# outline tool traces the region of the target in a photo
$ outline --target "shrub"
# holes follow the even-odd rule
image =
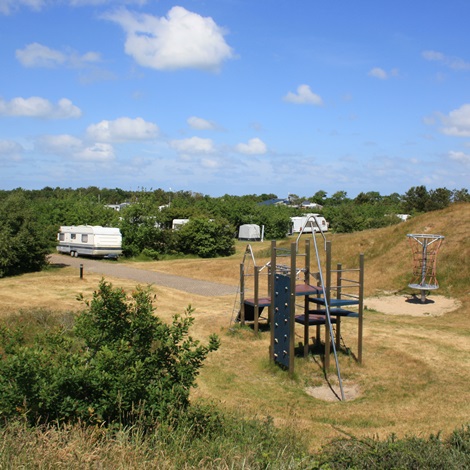
[[[31,424],[57,421],[93,423],[132,423],[136,421],[151,425],[156,419],[167,419],[173,412],[178,413],[188,407],[190,389],[195,386],[196,377],[208,353],[217,349],[220,344],[216,336],[211,336],[208,345],[204,346],[189,336],[189,329],[193,322],[191,306],[183,315],[175,315],[169,326],[155,316],[149,289],[137,288],[129,298],[124,291],[102,280],[90,301],[85,301],[86,309],[77,317],[73,336],[61,332],[50,332],[37,336],[33,345],[26,345],[20,332],[4,328],[0,333],[4,356],[0,364],[0,416],[9,418],[22,414]]]
[[[177,231],[180,241],[179,245],[182,252],[189,254],[195,254],[203,258],[210,258],[218,256],[227,256],[235,253],[235,242],[233,238],[234,229],[225,219],[215,220],[211,220],[203,218],[193,218],[186,224]]]
[[[29,272],[40,271],[47,263],[48,243],[33,211],[24,195],[21,192],[12,194],[3,201],[0,202],[0,277],[9,276]]]
[[[383,441],[376,439],[339,439],[331,442],[324,447],[320,455],[318,468],[345,469],[438,469],[445,469],[449,468],[458,469],[470,468],[470,427],[455,431],[448,440],[441,439],[439,435],[432,435],[427,439],[413,436],[398,440],[393,434]]]

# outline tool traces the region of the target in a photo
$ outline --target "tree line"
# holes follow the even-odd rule
[[[350,199],[345,191],[338,191],[329,196],[326,191],[320,190],[308,198],[289,193],[286,204],[275,205],[266,203],[277,198],[277,194],[271,194],[213,197],[190,191],[165,191],[161,189],[141,189],[134,191],[93,187],[84,188],[45,188],[38,190],[0,190],[0,277],[38,270],[46,264],[47,254],[54,249],[57,231],[61,225],[79,225],[84,224],[120,227],[123,238],[123,252],[126,257],[142,256],[154,259],[170,256],[192,255],[203,257],[227,256],[234,253],[234,242],[239,226],[245,224],[256,224],[264,227],[265,239],[280,239],[285,237],[291,226],[290,218],[308,212],[319,212],[330,223],[330,230],[337,232],[350,232],[392,225],[400,221],[396,214],[406,213],[411,215],[445,208],[451,204],[470,201],[468,189],[450,190],[443,188],[429,190],[424,186],[411,187],[403,196],[397,193],[384,196],[377,192],[362,192]],[[190,219],[180,230],[172,230],[173,219]],[[107,205],[129,203],[120,211],[111,210]],[[313,203],[319,205],[315,209],[303,208],[303,203]]]

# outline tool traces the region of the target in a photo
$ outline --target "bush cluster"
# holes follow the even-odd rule
[[[334,440],[325,446],[320,453],[320,457],[313,468],[338,470],[345,469],[378,469],[405,469],[409,470],[434,469],[470,469],[470,425],[456,430],[447,439],[443,439],[438,435],[432,435],[428,438],[410,436],[399,440],[394,434],[383,440],[369,438],[365,439],[350,438]]]
[[[207,355],[219,347],[217,336],[211,336],[208,345],[203,345],[189,336],[189,329],[193,321],[191,308],[183,315],[175,315],[171,324],[166,324],[154,315],[151,295],[148,289],[138,288],[129,296],[122,290],[103,280],[90,301],[85,301],[86,308],[77,318],[72,332],[50,331],[37,335],[32,345],[25,344],[24,335],[21,331],[3,327],[0,337],[3,354],[0,363],[0,416],[8,419],[21,415],[31,424],[52,422],[115,423],[129,423],[138,422],[150,424],[179,412],[188,406],[190,390]]]
[[[0,201],[0,278],[7,276],[15,275],[27,272],[32,272],[41,270],[47,263],[48,245],[48,241],[38,222],[33,209],[22,193],[17,194],[13,193],[3,201]]]

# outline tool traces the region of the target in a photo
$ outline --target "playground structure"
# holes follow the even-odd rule
[[[344,397],[337,353],[341,340],[341,322],[343,317],[357,318],[358,322],[357,361],[362,364],[364,268],[364,255],[359,255],[359,268],[344,269],[341,263],[332,270],[331,242],[327,242],[318,224],[319,230],[311,230],[315,249],[316,271],[311,269],[312,258],[310,239],[305,240],[305,250],[300,254],[299,241],[304,230],[301,231],[295,243],[292,243],[290,249],[278,248],[274,240],[271,244],[271,260],[262,266],[257,266],[251,247],[248,244],[240,270],[239,305],[235,301],[234,312],[238,321],[242,324],[253,321],[255,333],[259,328],[259,322],[264,309],[270,309],[267,321],[270,329],[269,359],[285,368],[292,374],[294,370],[295,344],[295,324],[303,325],[303,342],[304,358],[308,357],[310,349],[310,326],[316,326],[314,342],[315,347],[321,346],[320,327],[325,326],[323,365],[325,370],[329,369],[331,352],[333,351],[343,401]],[[324,243],[325,257],[325,266],[322,270],[315,232],[322,234]],[[253,296],[248,297],[247,278],[253,278]],[[317,224],[314,215],[307,223]],[[332,284],[332,278],[336,274],[336,284]],[[303,262],[298,263],[298,258],[304,258]]]
[[[437,256],[443,240],[445,237],[441,235],[421,234],[407,234],[413,257],[413,277],[412,281],[409,285],[410,288],[420,290],[421,292],[421,303],[426,303],[426,291],[437,290],[439,286],[436,275]]]

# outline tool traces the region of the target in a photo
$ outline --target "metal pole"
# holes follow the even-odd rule
[[[331,342],[333,349],[336,365],[337,373],[341,395],[341,400],[345,402],[345,397],[344,392],[340,370],[334,338],[334,334],[331,321],[329,306],[329,297],[327,297],[327,294],[322,273],[320,260],[319,255],[318,248],[315,235],[313,237],[315,250],[317,261],[320,281],[322,289],[323,298],[325,299],[325,311],[328,325],[328,329],[329,337],[333,340],[329,342]],[[325,348],[329,349],[330,345],[325,343]],[[329,243],[331,247],[331,242],[329,242]]]
[[[423,241],[422,248],[422,262],[421,277],[421,281],[420,283],[423,287],[426,283],[426,279],[427,261],[427,241],[426,237]],[[421,291],[421,302],[424,303],[426,302],[426,298],[425,291],[423,288]]]

